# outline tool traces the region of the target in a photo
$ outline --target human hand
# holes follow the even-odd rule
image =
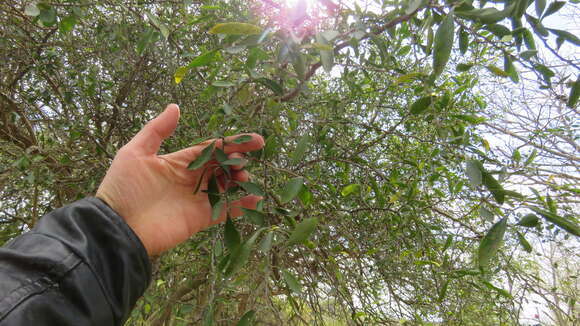
[[[215,141],[215,148],[223,148],[230,158],[242,158],[244,153],[261,149],[264,145],[264,139],[258,134],[248,134],[252,139],[241,144],[235,144],[230,141],[240,136],[225,137],[225,147],[221,139],[206,141],[200,144],[166,155],[156,155],[163,140],[172,134],[177,125],[179,117],[179,107],[172,103],[156,118],[151,121],[128,143],[119,150],[112,163],[95,196],[102,199],[120,215],[135,232],[141,240],[150,256],[156,255],[184,241],[192,235],[212,225],[225,221],[228,210],[231,217],[243,215],[242,208],[255,209],[257,204],[262,198],[254,195],[248,195],[222,208],[220,217],[212,221],[211,216],[212,209],[206,193],[201,191],[207,189],[211,168],[203,175],[203,168],[187,170],[189,163],[197,158],[205,147]],[[248,181],[249,173],[240,166],[232,166],[231,181]],[[193,193],[202,177],[200,191]]]

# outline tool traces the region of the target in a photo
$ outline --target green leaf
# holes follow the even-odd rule
[[[296,148],[292,154],[292,163],[295,164],[301,162],[305,155],[308,149],[310,142],[310,137],[306,134],[301,137],[301,138],[298,142]]]
[[[509,75],[510,79],[515,83],[519,83],[519,77],[512,60],[510,55],[508,54],[504,54],[504,68],[505,72]]]
[[[244,314],[236,325],[237,326],[249,326],[253,325],[252,322],[254,318],[255,314],[255,311],[253,310],[249,310]]]
[[[247,192],[258,196],[265,196],[264,192],[260,186],[254,183],[250,182],[241,182],[237,181],[236,183],[241,187]]]
[[[539,223],[539,218],[536,216],[538,215],[532,214],[531,213],[526,215],[516,224],[518,225],[526,227],[536,227]]]
[[[461,54],[465,54],[467,52],[469,41],[469,34],[462,28],[460,28],[459,33],[459,46],[460,52]]]
[[[59,23],[59,31],[62,33],[67,33],[73,30],[77,22],[75,16],[71,15],[61,19]]]
[[[282,270],[283,277],[288,287],[292,292],[297,293],[301,293],[302,289],[302,287],[300,283],[293,274],[286,270]]]
[[[507,225],[507,218],[503,218],[498,222],[493,225],[489,230],[480,243],[478,250],[478,263],[479,267],[483,269],[487,269],[490,261],[496,254],[503,240]]]
[[[483,206],[478,209],[479,215],[487,220],[492,221],[493,221],[494,217],[494,213]]]
[[[291,234],[287,242],[287,245],[290,246],[302,243],[307,240],[314,231],[318,223],[318,218],[308,218],[303,220],[299,223]]]
[[[470,123],[468,124],[476,125],[480,124],[486,121],[487,120],[483,117],[478,116],[474,115],[456,114],[452,114],[454,115],[450,115],[451,117]]]
[[[430,107],[433,102],[434,96],[426,96],[421,98],[414,102],[411,106],[410,113],[416,115],[423,113],[426,110]]]
[[[429,1],[423,0],[411,0],[409,1],[408,2],[405,10],[405,14],[408,15],[409,15],[413,13],[418,9],[426,4]]]
[[[448,287],[450,281],[448,280],[446,280],[441,288],[440,292],[439,293],[438,301],[441,302],[443,301],[446,295]]]
[[[443,20],[436,33],[434,43],[433,66],[433,75],[436,79],[443,71],[446,64],[449,59],[453,45],[454,41],[454,26],[453,11],[451,11]]]
[[[512,298],[511,294],[507,291],[501,288],[499,288],[487,281],[482,281],[483,284],[490,289],[496,292],[500,295],[507,298],[511,299]]]
[[[202,150],[201,154],[193,161],[188,165],[188,170],[193,170],[197,169],[201,167],[211,159],[212,155],[215,145],[215,141],[214,141]]]
[[[484,24],[491,24],[496,23],[506,18],[512,13],[514,6],[508,6],[503,10],[499,10],[495,8],[486,8],[466,10],[457,10],[456,14],[461,17],[479,21]]]
[[[224,80],[220,81],[214,81],[212,84],[212,86],[219,87],[226,87],[224,88],[236,86],[236,84],[232,82]]]
[[[223,162],[227,160],[228,160],[228,155],[220,148],[215,148],[214,150],[215,158],[219,163]]]
[[[522,59],[528,60],[537,55],[538,51],[536,50],[528,50],[524,51],[519,54]]]
[[[245,65],[247,69],[252,70],[256,67],[256,64],[262,50],[256,47],[253,47],[249,49],[249,51],[248,56]]]
[[[248,135],[241,135],[233,140],[232,143],[237,144],[241,144],[249,142],[253,139],[252,136]]]
[[[26,6],[24,11],[25,15],[35,17],[39,15],[40,14],[40,10],[35,2],[31,2],[33,3],[30,3]]]
[[[214,324],[214,306],[211,302],[207,307],[203,313],[203,319],[202,326],[213,326]]]
[[[531,207],[530,209],[539,214],[545,219],[550,222],[556,225],[570,233],[576,236],[580,236],[580,227],[571,219],[562,217],[555,214],[554,213],[537,208]]]
[[[535,9],[537,16],[537,17],[541,17],[543,12],[544,12],[546,5],[546,0],[535,0]]]
[[[299,53],[293,53],[292,56],[292,64],[295,72],[300,80],[304,80],[305,79],[306,69],[306,63],[304,57],[301,53],[297,52]]]
[[[250,209],[242,208],[244,215],[248,217],[252,222],[253,223],[260,226],[264,226],[265,225],[266,215],[262,212],[256,210]]]
[[[448,235],[445,243],[443,249],[442,247],[442,252],[444,252],[452,245],[453,241],[453,235]]]
[[[225,166],[241,165],[244,164],[245,160],[241,158],[233,158],[220,162],[220,165]]]
[[[271,90],[277,95],[283,95],[283,91],[282,86],[278,83],[270,79],[266,78],[260,78],[255,80],[257,82],[265,86]]]
[[[328,73],[331,71],[334,64],[334,52],[331,50],[319,50],[321,60],[324,70]],[[325,46],[331,46],[330,42],[320,33],[318,33],[315,38],[317,43],[322,45]]]
[[[193,59],[187,66],[189,69],[208,65],[216,60],[217,56],[218,56],[219,52],[218,50],[214,50],[206,52],[205,52]]]
[[[220,217],[222,209],[223,208],[225,203],[225,199],[221,198],[213,205],[212,204],[212,209],[211,220],[214,221]]]
[[[423,76],[423,74],[419,72],[410,72],[412,73],[407,73],[409,74],[402,75],[395,80],[394,85],[397,85],[419,79]]]
[[[43,3],[37,5],[40,10],[40,12],[38,16],[40,20],[45,27],[49,27],[54,25],[57,21],[57,13],[55,8]]]
[[[140,38],[137,43],[136,48],[137,53],[138,55],[142,55],[145,50],[152,44],[157,40],[157,35],[158,35],[154,29],[148,28],[142,33]]]
[[[360,184],[351,184],[346,186],[342,189],[341,194],[344,197],[346,197],[354,193],[358,193],[359,192],[361,187]]]
[[[229,22],[227,23],[221,23],[214,26],[209,30],[209,34],[216,34],[237,35],[252,35],[261,34],[261,28],[255,25],[246,23],[236,22]]]
[[[486,68],[495,75],[501,77],[509,77],[509,74],[503,70],[495,66],[490,64],[491,65],[487,65]]]
[[[259,235],[265,228],[263,228],[254,232],[254,234],[247,240],[239,246],[237,248],[230,256],[231,257],[229,262],[224,273],[227,278],[232,275],[241,269],[247,262],[249,258],[252,249],[256,240]]]
[[[580,38],[579,38],[575,35],[567,31],[555,29],[549,29],[547,30],[551,32],[557,36],[577,46],[580,46]]]
[[[469,181],[472,186],[475,187],[479,186],[482,182],[482,173],[483,167],[481,163],[481,162],[474,160],[470,160],[466,162],[466,169],[465,171]]]
[[[530,155],[526,160],[524,164],[526,166],[527,166],[532,163],[537,155],[537,149],[534,149]]]
[[[512,33],[508,28],[500,24],[489,24],[484,26],[484,28],[492,33],[501,39],[503,37],[509,35],[513,34]]]
[[[523,38],[527,48],[530,50],[536,50],[536,47],[533,35],[532,34],[529,30],[525,29],[523,32]]]
[[[182,66],[184,67],[180,67],[175,71],[174,76],[174,80],[176,84],[179,84],[187,74],[189,72],[189,68],[186,66]]]
[[[320,32],[320,34],[323,38],[329,42],[333,41],[334,39],[340,35],[340,34],[338,31],[334,30],[325,30],[327,31]]]
[[[548,9],[547,9],[543,16],[541,16],[541,19],[545,19],[544,18],[553,14],[560,10],[566,3],[565,1],[555,1],[549,4]]]
[[[456,70],[460,72],[464,72],[469,70],[475,65],[473,64],[465,64],[461,63],[456,66]]]
[[[165,39],[168,39],[170,33],[168,28],[163,24],[162,24],[156,16],[149,12],[146,12],[146,15],[151,23],[156,27],[157,27]]]
[[[263,153],[264,158],[269,158],[276,153],[279,146],[277,140],[277,136],[273,135],[267,138],[264,146]]]
[[[302,189],[304,183],[304,179],[301,177],[297,177],[293,178],[288,182],[286,184],[283,188],[280,195],[281,197],[281,201],[282,203],[286,203],[290,201],[296,197],[301,190],[301,187]]]
[[[577,78],[577,80],[573,83],[567,103],[568,108],[574,108],[577,104],[580,97],[580,74]]]
[[[241,243],[241,237],[235,226],[234,222],[231,218],[227,218],[226,222],[224,226],[224,240],[226,248],[231,252],[235,250]]]
[[[482,181],[484,185],[492,194],[494,198],[500,205],[504,203],[505,197],[505,191],[501,185],[499,183],[492,175],[485,171],[482,171]]]
[[[266,253],[269,252],[272,246],[274,234],[274,232],[270,231],[264,237],[261,243],[260,244],[260,248],[259,248],[262,253]]]
[[[540,64],[536,64],[534,67],[536,71],[540,72],[540,73],[542,76],[544,81],[549,85],[551,84],[551,78],[555,76],[555,74],[551,69],[544,65]]]
[[[520,232],[517,232],[517,234],[518,240],[520,244],[524,249],[526,252],[531,253],[532,251],[532,247],[530,244]]]
[[[323,51],[332,51],[333,49],[334,48],[330,45],[326,44],[322,44],[314,42],[314,43],[311,44],[312,47],[318,50]]]
[[[300,200],[304,205],[304,206],[308,206],[312,203],[313,199],[313,194],[309,191],[307,187],[303,186],[298,196],[298,197]]]

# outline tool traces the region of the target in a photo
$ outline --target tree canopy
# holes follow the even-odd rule
[[[266,197],[256,210],[247,210],[244,216],[198,234],[156,260],[153,282],[126,324],[130,325],[515,325],[539,323],[570,326],[578,322],[578,253],[580,185],[579,122],[580,72],[577,1],[515,0],[477,1],[461,0],[357,1],[313,0],[196,1],[164,0],[139,1],[81,0],[29,1],[7,0],[0,5],[0,244],[30,229],[43,214],[82,197],[93,195],[117,150],[168,103],[179,103],[182,115],[177,131],[161,148],[168,153],[211,138],[256,131],[266,138],[266,148],[247,157],[252,180],[222,195],[209,189],[211,205],[218,214],[224,202],[248,192]],[[191,164],[195,169],[214,156],[226,172],[232,163],[215,150]],[[532,300],[541,300],[549,316],[536,318],[525,315]]]

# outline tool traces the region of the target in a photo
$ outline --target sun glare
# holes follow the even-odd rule
[[[316,34],[317,30],[321,29],[327,20],[335,15],[341,8],[334,0],[285,0],[281,1],[267,0],[260,1],[255,9],[260,15],[268,20],[270,26],[287,32],[297,39],[301,39]]]

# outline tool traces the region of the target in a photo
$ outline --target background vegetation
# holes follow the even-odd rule
[[[577,1],[516,0],[472,1],[411,0],[407,1],[199,1],[157,0],[146,1],[60,0],[39,2],[10,0],[0,2],[0,244],[30,229],[43,214],[94,192],[117,150],[168,103],[178,103],[183,111],[179,128],[162,149],[168,153],[208,138],[244,132],[260,132],[267,140],[265,149],[249,157],[254,184],[245,184],[239,192],[264,193],[266,198],[258,211],[247,211],[247,216],[198,234],[157,261],[153,282],[126,324],[130,325],[518,325],[522,324],[573,325],[578,324],[578,207],[580,192],[579,118],[580,72]]]

